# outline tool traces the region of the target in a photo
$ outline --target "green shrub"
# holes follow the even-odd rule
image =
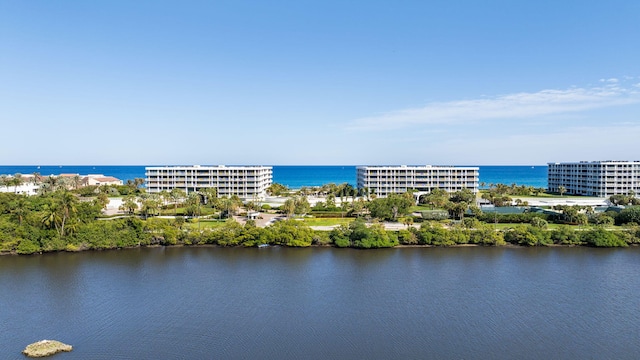
[[[529,246],[549,245],[552,243],[549,232],[539,228],[528,225],[520,225],[515,228],[505,231],[504,236],[505,241],[514,244]]]
[[[314,231],[313,235],[312,244],[321,246],[328,245],[332,242],[328,231]]]
[[[612,231],[608,231],[602,228],[597,227],[597,228],[582,232],[581,237],[582,241],[587,244],[591,246],[598,247],[625,247],[629,245],[625,242],[623,238],[616,232]]]
[[[624,209],[616,216],[615,221],[617,225],[632,223],[640,224],[640,206],[629,207]]]
[[[36,243],[28,239],[22,239],[18,240],[20,241],[15,251],[19,254],[33,254],[41,251],[41,250],[40,246]]]

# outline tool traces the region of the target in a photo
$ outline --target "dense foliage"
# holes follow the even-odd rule
[[[362,219],[357,219],[348,226],[339,226],[331,231],[329,237],[337,247],[370,248],[383,248],[392,247],[398,245],[398,238],[396,234],[385,230],[380,224],[374,224],[373,226],[367,227],[365,223]]]
[[[178,214],[177,206],[170,202],[170,198],[182,199],[181,208],[185,214],[195,216],[214,210],[235,213],[242,204],[235,198],[217,198],[215,193],[206,194],[206,205],[202,194],[188,196],[184,194],[142,195],[136,198],[124,197],[123,209],[133,215],[112,219],[99,218],[106,199],[99,194],[91,198],[84,198],[63,187],[35,196],[0,193],[0,253],[30,254],[39,252],[97,250],[156,245],[184,245],[211,244],[221,246],[257,246],[263,244],[299,247],[314,245],[332,245],[337,247],[370,248],[385,248],[400,245],[421,245],[448,246],[470,244],[497,246],[507,243],[525,246],[578,245],[601,247],[616,247],[640,243],[640,207],[629,207],[617,213],[586,214],[586,210],[573,207],[558,208],[559,220],[582,225],[549,228],[550,216],[537,214],[498,215],[477,213],[475,217],[463,217],[456,212],[467,208],[468,196],[463,192],[446,200],[452,204],[463,204],[459,209],[453,208],[454,216],[462,220],[457,222],[425,221],[418,227],[414,226],[413,217],[407,215],[414,199],[406,194],[373,199],[366,203],[361,199],[344,202],[349,213],[369,211],[369,217],[400,221],[407,227],[399,231],[389,231],[374,220],[372,225],[359,216],[348,225],[340,226],[329,232],[314,231],[302,222],[295,220],[278,221],[266,228],[258,228],[252,220],[242,225],[231,219],[214,228],[185,226],[185,221],[194,221],[179,216],[163,219],[153,216],[162,211]],[[288,213],[293,214],[311,211],[306,197],[296,197],[290,202]],[[518,222],[522,224],[506,229],[496,229],[493,222]],[[603,227],[615,222],[626,226],[613,230]],[[589,226],[580,217],[588,218],[594,226]],[[325,206],[333,205],[330,195]]]

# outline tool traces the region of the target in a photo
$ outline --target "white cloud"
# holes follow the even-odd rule
[[[492,120],[526,118],[580,112],[600,108],[640,103],[640,92],[634,89],[638,84],[628,88],[619,83],[616,78],[600,80],[605,83],[601,86],[586,88],[574,87],[564,90],[544,90],[533,93],[517,93],[477,99],[430,103],[423,107],[393,111],[382,115],[356,119],[347,125],[347,129],[358,130],[386,130],[417,125],[454,124],[476,122],[484,120]]]

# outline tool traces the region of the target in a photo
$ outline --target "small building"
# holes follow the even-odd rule
[[[40,186],[39,184],[34,184],[29,182],[25,182],[20,185],[16,186],[11,185],[9,186],[0,186],[0,192],[5,193],[11,193],[27,195],[36,195]]]
[[[83,178],[82,182],[87,185],[91,186],[112,185],[123,185],[123,181],[117,178],[110,176],[98,175],[94,174],[90,174]]]

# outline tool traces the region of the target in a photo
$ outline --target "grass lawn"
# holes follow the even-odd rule
[[[411,213],[413,212],[428,211],[433,210],[431,206],[423,205],[416,205],[411,207],[410,206],[409,210]],[[438,210],[437,208],[436,210]]]
[[[309,226],[328,226],[348,224],[355,220],[352,218],[304,218],[304,223]]]
[[[524,195],[506,195],[512,198],[530,198],[534,199],[545,198],[570,199],[580,199],[591,198],[586,196],[574,195],[570,195],[564,194],[561,196],[557,193],[548,193],[540,193],[537,195],[532,194]],[[486,190],[480,190],[477,194],[477,198],[480,199],[483,193],[489,192]]]
[[[517,227],[521,225],[522,225],[526,226],[530,224],[508,223],[500,223],[496,224],[490,223],[486,223],[493,226],[494,226],[498,229],[504,229],[513,228]],[[559,224],[555,224],[549,223],[547,227],[547,229],[552,229],[550,230],[556,229],[560,226]],[[578,228],[578,226],[572,226],[572,228]]]
[[[202,216],[212,215],[217,213],[217,211],[209,207],[202,206],[200,210]],[[167,216],[172,216],[176,215],[176,210],[173,208],[167,208],[165,209],[161,209],[160,211],[160,215]],[[186,216],[186,207],[178,207],[177,210],[177,215],[180,216]]]
[[[191,222],[185,222],[184,227],[190,229],[211,229],[220,227],[224,225],[226,221],[222,220],[224,221],[209,221]]]
[[[568,226],[575,230],[586,230],[591,229],[595,227],[594,225],[581,226],[575,225],[568,225],[548,223],[547,229],[552,230],[559,228],[561,226]],[[486,223],[490,225],[494,225],[498,229],[503,229],[512,228],[516,227],[520,225],[527,225],[529,224],[507,223],[500,223],[496,224],[490,223]],[[617,226],[611,225],[603,227],[607,230],[619,230],[624,228]]]

